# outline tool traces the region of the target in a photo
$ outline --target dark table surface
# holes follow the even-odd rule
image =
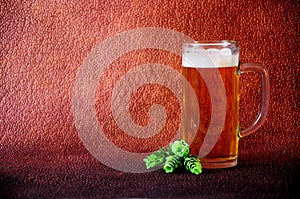
[[[126,173],[109,168],[93,158],[88,154],[61,156],[49,156],[43,157],[33,153],[30,155],[20,157],[16,154],[3,158],[0,165],[0,197],[3,198],[299,198],[300,194],[299,189],[299,159],[292,156],[289,158],[279,159],[275,158],[270,155],[269,159],[261,155],[251,155],[246,152],[240,155],[239,162],[236,167],[226,169],[210,170],[204,169],[201,175],[193,175],[180,170],[172,174],[167,174],[162,170],[158,170],[146,173]]]

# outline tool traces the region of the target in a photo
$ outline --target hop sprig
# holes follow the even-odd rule
[[[156,167],[162,167],[166,173],[170,173],[174,172],[174,170],[182,166],[183,166],[189,171],[194,174],[199,175],[202,171],[202,167],[200,161],[198,157],[189,153],[190,151],[189,145],[183,140],[180,139],[170,144],[169,148],[162,148],[143,159],[146,164],[147,169],[153,168]]]

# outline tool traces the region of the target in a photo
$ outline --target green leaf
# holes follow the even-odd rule
[[[165,148],[161,148],[160,150],[156,151],[150,155],[146,157],[143,159],[146,164],[147,169],[148,169],[156,167],[163,166],[165,162],[165,160],[168,154],[167,153],[167,149]]]

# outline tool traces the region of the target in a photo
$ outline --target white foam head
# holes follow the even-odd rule
[[[238,53],[234,54],[233,54],[231,49],[226,47],[220,48],[213,48],[213,47],[205,49],[196,43],[194,44],[196,45],[187,45],[183,47],[182,63],[183,67],[204,68],[218,68],[223,67],[238,66],[239,55]]]

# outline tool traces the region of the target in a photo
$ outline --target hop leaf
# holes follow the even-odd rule
[[[169,148],[170,153],[180,157],[184,157],[189,154],[190,151],[189,146],[184,140],[179,140],[175,141],[176,142],[170,144],[170,150]]]
[[[184,165],[186,168],[186,170],[188,170],[192,173],[196,174],[197,175],[201,173],[202,171],[202,167],[200,163],[200,160],[195,156],[191,154],[189,154],[185,157],[184,161]]]
[[[150,155],[143,159],[146,164],[147,169],[156,167],[164,165],[165,161],[166,158],[168,154],[167,153],[167,149],[165,148],[161,148],[160,150],[156,151]]]
[[[166,173],[171,173],[177,168],[181,166],[182,166],[181,157],[180,157],[173,155],[172,156],[168,156],[166,159],[166,161],[163,167],[163,169],[164,169]]]

